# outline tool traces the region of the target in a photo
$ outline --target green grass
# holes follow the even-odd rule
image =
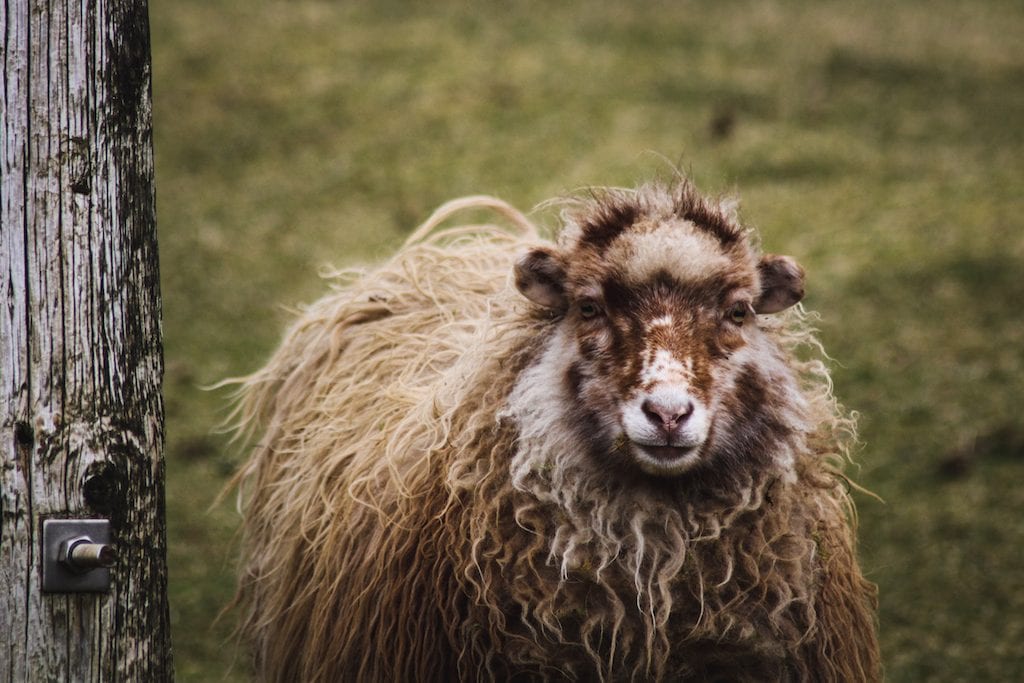
[[[1024,491],[1024,422],[1019,409],[1024,390],[1024,77],[1024,8],[1013,2],[814,3],[807,2],[449,4],[155,0],[151,5],[159,220],[164,302],[171,605],[176,668],[182,681],[245,680],[245,656],[232,669],[231,616],[213,622],[232,594],[235,515],[230,501],[209,508],[241,457],[213,428],[225,415],[226,396],[199,387],[258,367],[279,339],[290,306],[317,297],[321,267],[378,259],[443,200],[470,193],[495,193],[522,207],[587,184],[634,185],[679,163],[709,192],[739,192],[745,218],[761,230],[766,249],[795,255],[808,268],[809,306],[820,311],[839,396],[862,414],[858,480],[886,501],[860,496],[862,563],[881,589],[881,632],[889,681],[1004,681],[1024,679]]]

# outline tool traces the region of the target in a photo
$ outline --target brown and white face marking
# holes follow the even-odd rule
[[[599,199],[572,222],[559,249],[538,248],[524,255],[516,265],[516,286],[528,299],[562,314],[552,362],[546,381],[561,381],[571,404],[565,416],[596,458],[614,461],[656,476],[672,477],[718,462],[762,455],[789,436],[787,413],[796,391],[778,351],[759,330],[755,313],[779,312],[803,297],[803,270],[789,257],[755,255],[744,232],[730,215],[698,195],[686,182],[673,193],[657,186],[631,193],[615,192]]]

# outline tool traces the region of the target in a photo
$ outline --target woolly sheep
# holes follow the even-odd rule
[[[495,198],[470,198],[442,206],[388,263],[373,270],[340,273],[334,291],[303,311],[266,367],[241,381],[238,427],[255,445],[239,477],[245,517],[237,604],[261,681],[633,680],[878,680],[874,587],[864,579],[855,557],[854,509],[842,471],[855,426],[834,400],[821,351],[802,305],[803,271],[790,257],[763,255],[729,203],[709,200],[681,178],[632,190],[602,189],[565,202],[557,242],[544,241],[528,219]],[[488,225],[436,229],[453,214],[467,208],[496,210],[518,228],[518,235]]]

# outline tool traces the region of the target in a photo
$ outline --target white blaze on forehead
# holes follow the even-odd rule
[[[650,331],[654,328],[659,327],[671,327],[674,323],[674,318],[670,315],[664,315],[649,321],[646,325],[646,330]]]
[[[632,230],[616,239],[605,256],[611,262],[621,266],[628,281],[638,283],[647,281],[660,272],[667,272],[682,281],[697,280],[729,268],[730,260],[721,250],[721,246],[715,238],[702,231],[689,221],[676,220],[662,224],[650,231]]]

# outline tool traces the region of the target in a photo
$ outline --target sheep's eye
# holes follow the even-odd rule
[[[595,302],[588,300],[580,301],[579,307],[580,313],[583,318],[588,319],[593,318],[600,314],[600,307]]]
[[[750,306],[745,303],[738,303],[729,308],[728,317],[729,321],[737,325],[743,325],[747,319],[750,311]]]

